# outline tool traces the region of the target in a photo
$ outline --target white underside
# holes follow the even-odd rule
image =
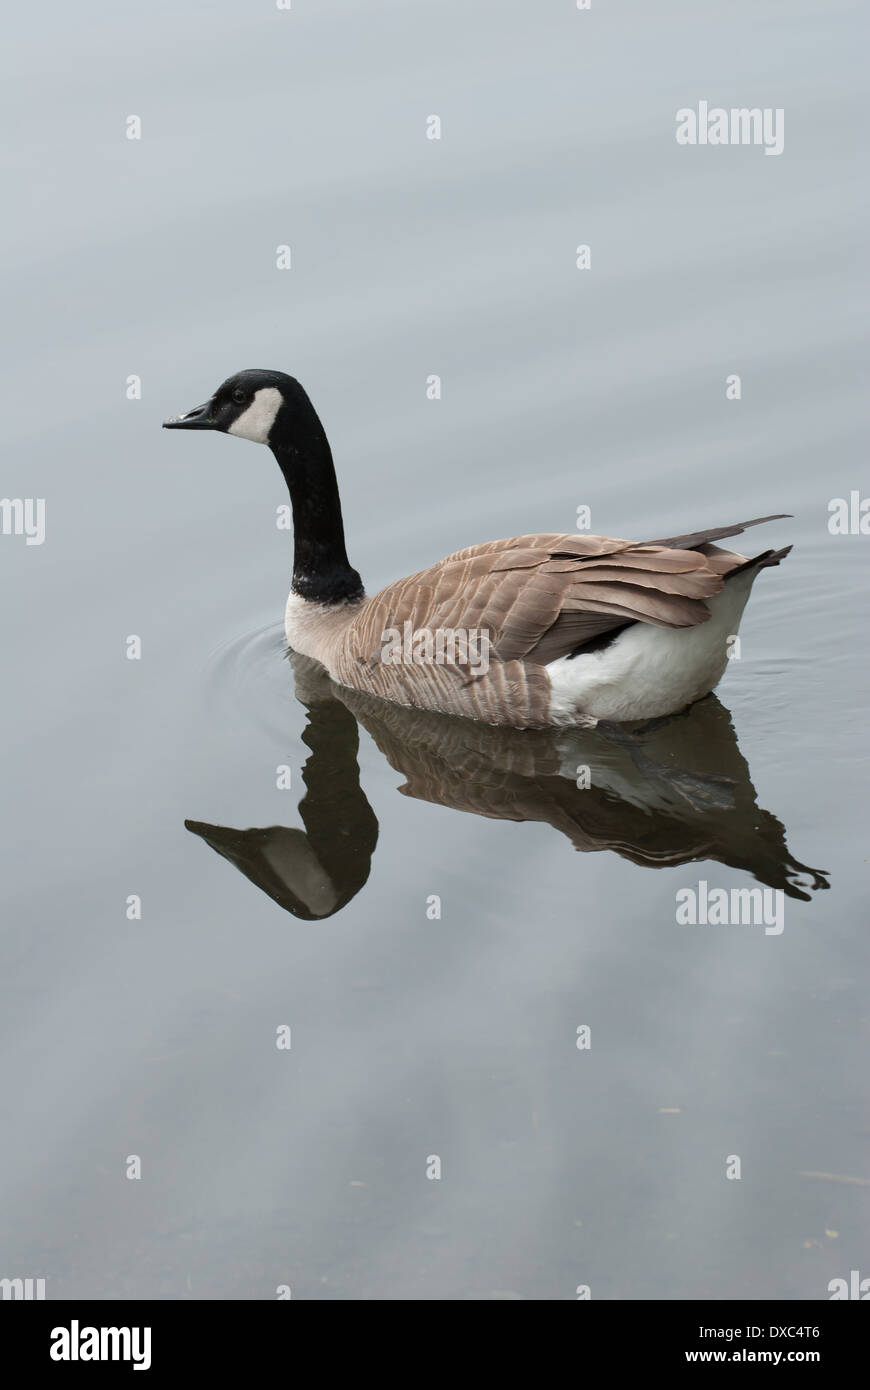
[[[752,568],[727,582],[719,595],[707,601],[712,618],[693,628],[669,629],[638,622],[619,635],[612,643],[598,651],[574,657],[563,657],[547,664],[552,690],[550,710],[553,725],[577,724],[579,716],[591,720],[627,721],[654,718],[680,711],[710,692],[722,677],[728,662],[728,637],[735,635],[757,570]]]

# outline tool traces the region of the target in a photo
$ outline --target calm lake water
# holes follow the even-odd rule
[[[282,1284],[306,1299],[573,1299],[584,1284],[594,1299],[826,1299],[830,1279],[870,1273],[866,1039],[867,535],[831,535],[828,504],[866,486],[863,269],[867,177],[855,153],[865,102],[856,5],[788,0],[647,4],[403,3],[151,4],[144,11],[91,0],[84,13],[56,3],[17,12],[5,83],[16,139],[2,270],[12,348],[6,366],[4,497],[45,499],[45,543],[1,535],[4,679],[3,911],[0,957],[0,1277],[45,1277],[47,1297],[272,1299]],[[326,423],[339,469],[350,555],[371,591],[475,540],[574,527],[578,505],[591,507],[593,531],[643,538],[778,512],[794,514],[735,542],[753,551],[794,542],[792,556],[760,577],[718,696],[641,734],[512,734],[388,709],[332,687],[285,652],[281,625],[292,543],[275,522],[284,484],[268,452],[226,437],[161,433],[159,423],[246,366],[278,367],[300,377]],[[675,111],[699,103],[784,109],[785,150],[677,146]],[[679,925],[676,894],[700,886],[778,890],[783,927]]]

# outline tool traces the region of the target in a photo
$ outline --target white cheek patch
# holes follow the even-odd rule
[[[282,403],[282,394],[277,388],[271,387],[257,390],[250,405],[228,428],[227,433],[263,444],[267,443],[272,426]]]

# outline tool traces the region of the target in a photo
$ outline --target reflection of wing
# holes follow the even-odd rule
[[[489,818],[550,823],[583,852],[609,849],[640,866],[664,867],[707,858],[743,870],[792,897],[809,899],[809,890],[828,887],[824,874],[790,858],[781,822],[757,806],[747,765],[739,751],[729,714],[712,695],[684,713],[637,727],[600,724],[597,730],[518,731],[398,706],[332,683],[319,663],[292,655],[298,694],[310,711],[303,739],[313,752],[302,773],[308,792],[298,807],[306,830],[278,827],[242,831],[190,821],[185,824],[286,910],[305,920],[319,920],[341,910],[367,881],[378,825],[359,783],[357,720],[366,729],[389,762],[406,780],[400,789],[406,796]]]
[[[827,887],[824,876],[789,857],[783,825],[771,814],[758,808],[748,769],[738,747],[729,714],[713,695],[681,714],[632,730],[601,724],[597,730],[523,731],[481,725],[429,712],[403,709],[358,692],[333,686],[336,696],[351,709],[395,769],[406,779],[400,790],[407,796],[492,818],[545,821],[566,835],[578,851],[611,850],[639,865],[664,867],[709,858],[744,870],[793,897],[809,898],[799,875],[809,875],[811,888]],[[587,768],[589,785],[579,790],[576,779]]]

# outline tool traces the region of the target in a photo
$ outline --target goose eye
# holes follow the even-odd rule
[[[238,404],[243,404],[246,399],[246,392],[241,388],[234,388],[232,392],[232,400]]]

